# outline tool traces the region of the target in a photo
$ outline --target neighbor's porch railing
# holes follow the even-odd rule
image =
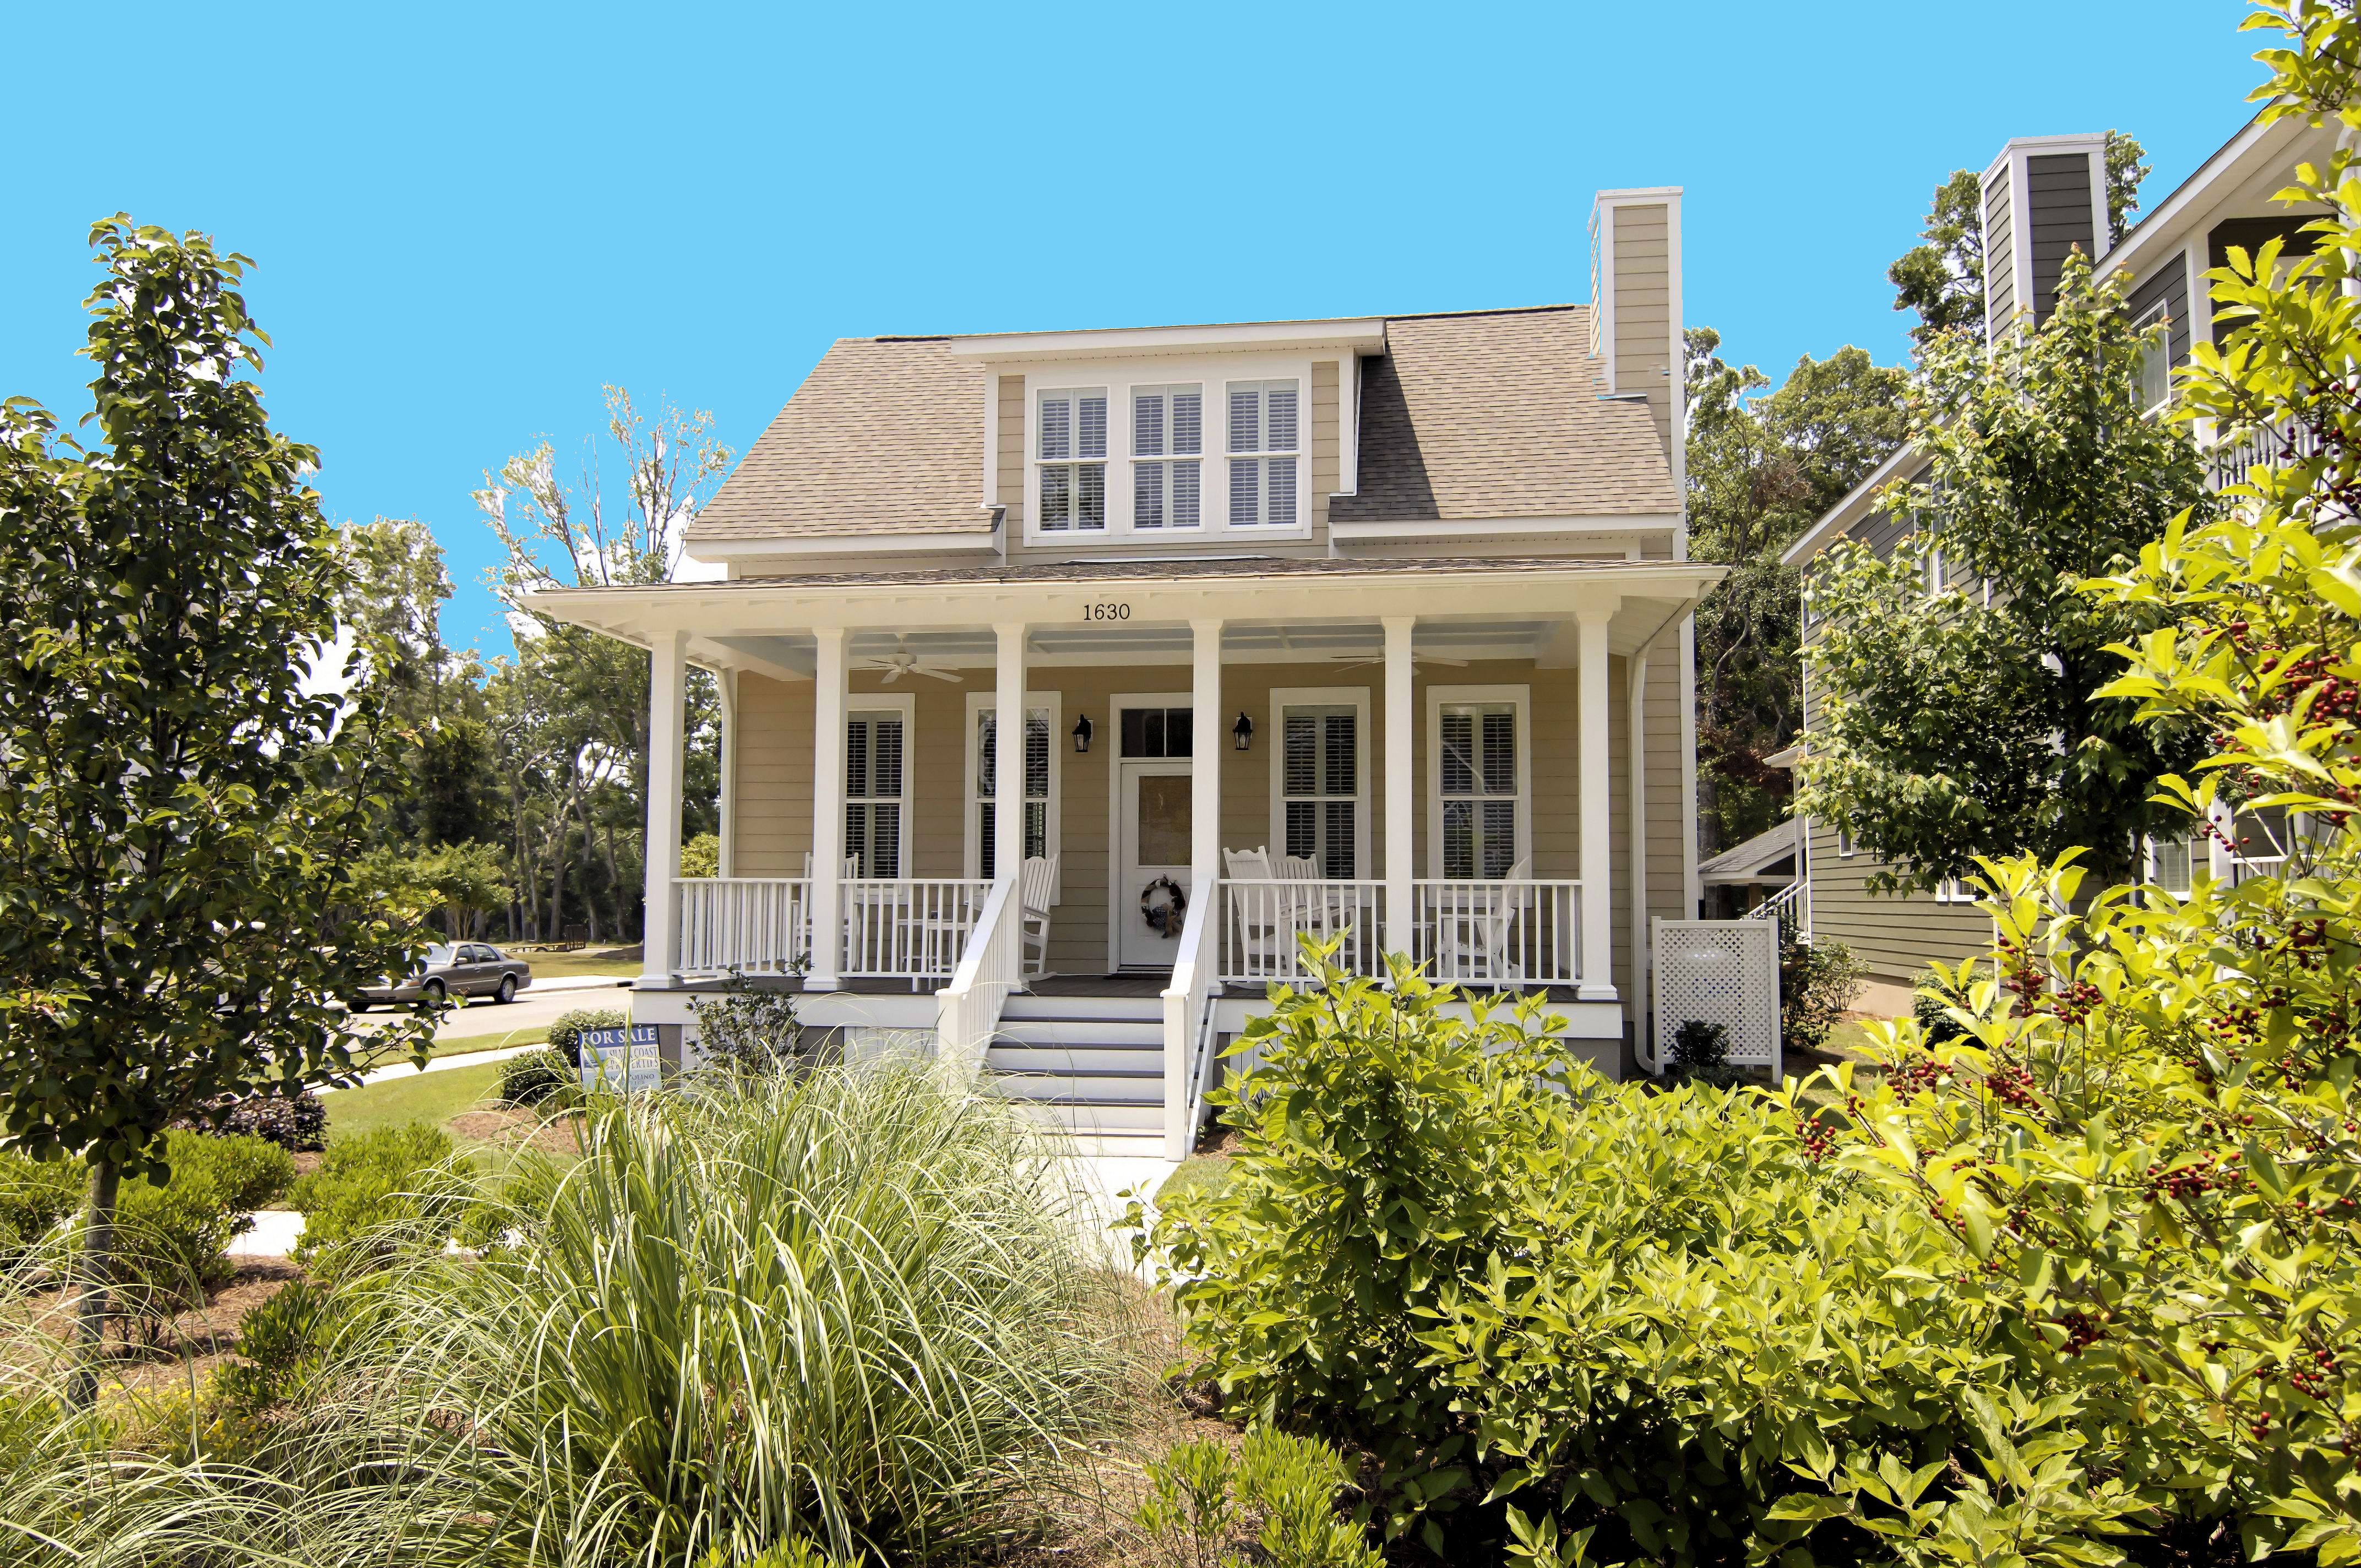
[[[994,883],[973,879],[859,879],[840,883],[844,925],[841,977],[861,979],[909,979],[914,991],[922,979],[950,981],[956,970]]]
[[[2245,481],[2253,470],[2299,462],[2318,455],[2321,444],[2317,434],[2309,425],[2289,421],[2253,431],[2237,440],[2218,444],[2205,454],[2208,486],[2216,491]]]
[[[1451,880],[1420,879],[1413,883],[1416,957],[1434,980],[1467,983],[1497,982],[1532,985],[1575,985],[1580,981],[1580,881],[1554,879]]]
[[[1384,882],[1373,879],[1224,879],[1219,884],[1222,919],[1219,962],[1219,978],[1224,982],[1248,985],[1311,983],[1317,978],[1303,962],[1301,938],[1342,942],[1336,960],[1352,974],[1382,975],[1380,935]]]
[[[1746,913],[1743,918],[1761,921],[1776,921],[1783,945],[1809,936],[1809,881],[1799,877],[1779,893]]]
[[[991,1036],[996,1031],[1006,997],[1022,987],[1023,921],[1016,878],[1004,878],[993,883],[949,985],[937,992],[939,1056],[943,1062],[959,1064],[964,1078],[980,1073]]]
[[[778,975],[792,972],[811,951],[809,883],[806,879],[678,879],[673,881],[676,938],[673,971],[686,978],[730,974]]]

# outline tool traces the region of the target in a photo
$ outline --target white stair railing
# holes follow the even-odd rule
[[[1022,987],[1022,906],[1015,878],[1001,878],[991,884],[949,985],[938,991],[938,1058],[963,1081],[979,1076],[990,1039],[996,1031],[1007,996]]]
[[[1784,939],[1808,934],[1809,917],[1809,883],[1799,878],[1779,893],[1746,913],[1744,919],[1777,922]]]
[[[810,953],[809,884],[805,879],[680,878],[672,883],[676,916],[673,971],[685,978],[728,974],[774,975],[791,973]]]
[[[1435,981],[1569,986],[1580,982],[1580,883],[1579,880],[1524,879],[1417,879],[1413,884],[1417,959]]]
[[[1211,934],[1220,929],[1221,883],[1204,877],[1202,894],[1190,902],[1170,983],[1161,994],[1164,1014],[1165,1157],[1183,1160],[1193,1150],[1197,1128],[1191,1116],[1202,1113],[1196,1086],[1201,1073],[1197,1056],[1210,1050],[1211,1031],[1205,1028],[1219,970]]]

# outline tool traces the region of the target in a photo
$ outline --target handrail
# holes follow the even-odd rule
[[[729,974],[790,974],[810,955],[809,881],[799,878],[675,878],[672,883],[675,933],[673,972],[685,977]]]
[[[1776,921],[1783,943],[1808,937],[1809,913],[1809,883],[1802,878],[1798,878],[1779,893],[1746,913],[1741,918],[1759,921]]]
[[[994,881],[966,942],[950,983],[938,991],[938,1058],[960,1080],[971,1080],[980,1075],[990,1038],[997,1029],[1006,997],[1021,986],[1022,933],[1021,903],[1015,876]]]
[[[1184,1123],[1191,1146],[1202,1129],[1214,1058],[1213,1046],[1217,1009],[1210,1004],[1202,1008],[1193,1048],[1194,1066],[1191,1078],[1190,1091]]]
[[[1186,1159],[1193,1148],[1197,1128],[1188,1120],[1197,1101],[1192,1088],[1198,1064],[1191,1058],[1209,1014],[1218,967],[1210,949],[1209,934],[1219,927],[1213,913],[1220,907],[1220,885],[1213,877],[1203,877],[1187,910],[1169,986],[1161,994],[1164,1022],[1165,1156],[1172,1159]]]

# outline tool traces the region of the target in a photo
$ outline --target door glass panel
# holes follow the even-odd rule
[[[1185,865],[1189,862],[1191,846],[1191,780],[1187,776],[1143,776],[1137,780],[1137,837],[1135,863],[1143,866]]]

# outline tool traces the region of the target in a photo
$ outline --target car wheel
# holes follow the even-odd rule
[[[438,1007],[447,1001],[447,987],[442,980],[428,980],[422,987],[422,994],[428,1003]]]
[[[372,1004],[368,999],[357,997],[349,1000],[346,1004],[349,1012],[356,1014],[364,1014],[369,1011]]]
[[[513,1002],[517,988],[515,976],[510,974],[502,977],[496,992],[496,999],[499,1003],[504,1004]]]

